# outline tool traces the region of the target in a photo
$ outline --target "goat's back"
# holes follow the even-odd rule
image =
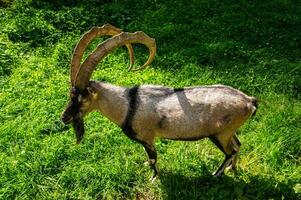
[[[252,103],[254,98],[246,95],[240,91],[228,86],[221,85],[217,85],[185,88],[181,89],[175,89],[166,87],[145,85],[139,88],[138,100],[139,104],[134,120],[133,126],[138,132],[149,131],[155,132],[156,136],[172,139],[197,139],[221,132],[226,131],[234,131],[240,127],[250,116],[256,109]]]

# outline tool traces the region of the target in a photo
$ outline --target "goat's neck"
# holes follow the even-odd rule
[[[113,122],[120,126],[123,122],[126,116],[128,108],[128,101],[126,97],[126,88],[124,87],[116,86],[111,84],[100,82],[95,82],[94,81],[93,86],[96,91],[98,95],[98,97],[96,103],[95,108],[99,111],[106,117]]]

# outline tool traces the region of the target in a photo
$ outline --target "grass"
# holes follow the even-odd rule
[[[187,1],[122,1],[93,0],[77,1],[46,1],[16,0],[0,3],[0,39],[0,199],[296,199],[301,198],[301,62],[301,20],[299,15],[301,7],[299,1],[191,1],[188,5]],[[261,103],[256,117],[250,120],[240,129],[239,134],[242,144],[237,174],[228,173],[221,179],[212,179],[211,174],[219,165],[223,158],[222,153],[207,140],[192,142],[178,142],[166,140],[157,140],[156,145],[159,155],[160,179],[153,184],[148,181],[152,171],[143,165],[146,155],[140,145],[128,139],[119,128],[98,113],[92,113],[86,117],[86,135],[82,144],[76,146],[73,130],[60,124],[59,117],[68,99],[69,81],[69,64],[72,51],[81,34],[94,25],[101,25],[108,22],[127,31],[142,30],[156,39],[158,48],[157,56],[150,68],[138,73],[127,73],[128,58],[126,50],[122,49],[117,50],[103,61],[93,75],[93,79],[101,80],[120,85],[147,84],[157,84],[178,87],[220,83],[232,86],[259,98]],[[138,65],[145,61],[147,52],[142,46],[134,46]],[[98,43],[94,42],[90,49]]]

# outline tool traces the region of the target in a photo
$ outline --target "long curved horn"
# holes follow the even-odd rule
[[[97,47],[92,54],[90,54],[80,67],[76,76],[75,82],[75,86],[80,89],[84,89],[87,86],[91,76],[97,64],[108,54],[113,50],[118,47],[124,45],[132,43],[139,43],[143,44],[149,48],[150,54],[148,59],[144,65],[138,69],[144,68],[150,64],[153,60],[156,52],[156,46],[155,39],[151,38],[142,31],[137,32],[133,33],[124,32],[114,36],[108,39],[99,45]]]
[[[73,56],[71,62],[71,85],[74,86],[75,84],[75,80],[76,74],[77,74],[80,67],[80,62],[83,56],[83,54],[90,42],[97,37],[100,37],[106,35],[113,36],[121,33],[123,31],[122,30],[113,26],[109,24],[106,24],[101,27],[92,27],[89,31],[85,33],[77,44],[74,50]],[[130,62],[129,69],[132,69],[134,62],[134,56],[133,49],[131,45],[132,44],[127,44],[126,46],[129,52],[130,58]]]

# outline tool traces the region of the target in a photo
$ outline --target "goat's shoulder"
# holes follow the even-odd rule
[[[166,96],[170,95],[174,93],[174,89],[170,87],[163,86],[157,85],[141,85],[139,89],[139,93],[140,95],[144,95],[158,97]]]

